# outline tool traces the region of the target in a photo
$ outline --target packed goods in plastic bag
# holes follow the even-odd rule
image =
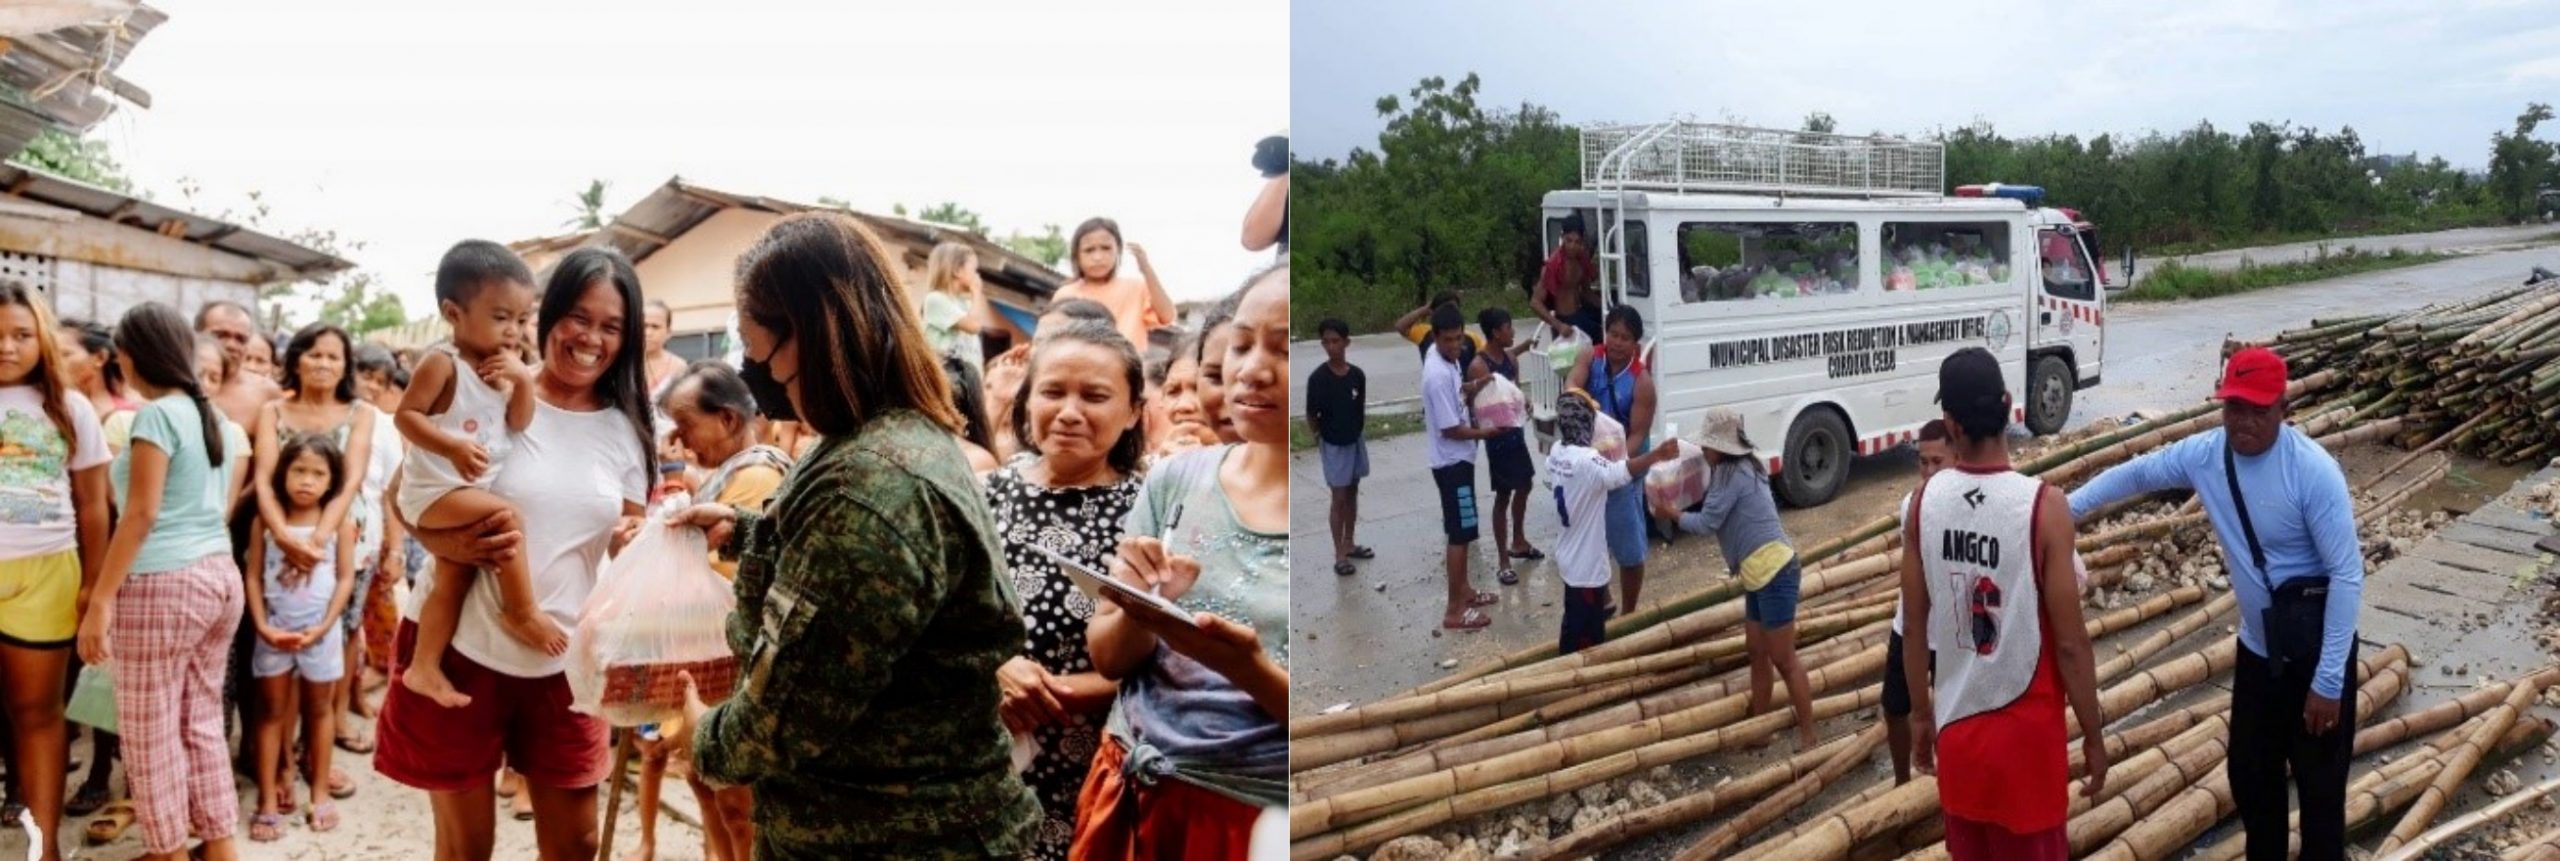
[[[1685,510],[1703,501],[1706,493],[1707,465],[1703,449],[1684,439],[1676,442],[1679,454],[1672,463],[1655,465],[1643,478],[1649,508],[1669,508],[1675,510]]]
[[[666,521],[690,503],[684,494],[670,494],[656,507],[631,543],[605,564],[570,640],[567,674],[575,710],[623,727],[673,721],[681,716],[684,703],[683,674],[690,673],[703,701],[716,702],[730,695],[739,669],[725,637],[725,620],[736,604],[732,586],[710,567],[706,537],[700,529],[668,527]]]
[[[1595,414],[1591,446],[1610,461],[1625,461],[1627,457],[1627,442],[1623,426],[1604,412]]]
[[[84,665],[77,677],[74,691],[63,716],[68,720],[108,732],[118,732],[117,706],[109,668],[97,665]]]
[[[1479,427],[1508,429],[1520,427],[1526,417],[1528,404],[1526,394],[1506,377],[1496,374],[1491,376],[1485,386],[1478,391],[1472,404]]]
[[[1592,347],[1589,338],[1580,328],[1568,326],[1568,335],[1555,337],[1545,352],[1551,367],[1558,373],[1569,373],[1573,366]]]

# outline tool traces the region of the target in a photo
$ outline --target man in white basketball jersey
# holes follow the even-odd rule
[[[2104,716],[2098,707],[2093,656],[2073,575],[2074,529],[2067,502],[2060,490],[2013,470],[2003,437],[2012,409],[1998,361],[1976,346],[1959,351],[1941,364],[1939,394],[1954,464],[1925,480],[1904,517],[1902,588],[1906,643],[1901,667],[1912,699],[1913,763],[1919,771],[1938,775],[1949,854],[1957,861],[2066,859],[2068,797],[2067,734],[2061,713],[2066,696],[2080,724],[2088,777],[2082,793],[2095,798],[2102,790],[2110,761],[2103,743]]]

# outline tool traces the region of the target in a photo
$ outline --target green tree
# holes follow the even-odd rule
[[[48,127],[41,130],[11,161],[79,181],[124,193],[132,193],[133,185],[120,164],[112,157],[104,140],[77,137],[55,128]]]
[[[574,195],[573,204],[577,215],[564,222],[564,226],[582,230],[596,230],[605,227],[604,200],[607,185],[600,179],[593,179],[585,189]]]
[[[2494,132],[2488,184],[2498,213],[2509,220],[2521,220],[2533,216],[2537,191],[2554,180],[2554,144],[2533,138],[2539,124],[2554,119],[2553,109],[2548,103],[2533,102],[2516,118],[2512,132]]]
[[[998,241],[1007,248],[1053,269],[1062,266],[1068,255],[1067,241],[1058,224],[1043,224],[1043,232],[1037,235],[1027,234],[1020,231],[1012,231]]]
[[[921,220],[960,227],[983,237],[989,232],[980,215],[956,203],[947,201],[923,209],[917,217]],[[904,216],[904,209],[900,206],[899,215]]]

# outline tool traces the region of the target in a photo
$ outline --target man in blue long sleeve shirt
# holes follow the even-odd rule
[[[2356,718],[2346,685],[2354,654],[2363,565],[2351,494],[2339,465],[2321,445],[2285,422],[2286,366],[2274,352],[2252,347],[2231,357],[2216,396],[2223,401],[2223,425],[2105,472],[2068,497],[2074,519],[2117,500],[2168,489],[2193,490],[2217,534],[2241,615],[2227,771],[2246,830],[2250,858],[2285,858],[2287,847],[2286,767],[2301,797],[2302,859],[2343,859],[2345,787]],[[2286,665],[2278,675],[2267,659],[2281,650],[2265,628],[2265,615],[2279,586],[2298,578],[2327,578],[2318,663],[2312,666]],[[2235,478],[2246,509],[2232,497]],[[2264,560],[2252,551],[2251,530]]]

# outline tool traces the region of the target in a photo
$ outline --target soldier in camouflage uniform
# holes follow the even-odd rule
[[[753,786],[756,859],[1016,858],[1026,850],[1040,810],[1029,788],[1011,772],[1009,736],[999,720],[996,669],[1019,649],[1023,630],[1018,601],[1003,573],[997,531],[956,441],[949,389],[874,238],[841,216],[813,214],[783,220],[740,260],[741,330],[747,344],[747,380],[764,415],[802,420],[824,438],[791,472],[761,515],[710,504],[687,511],[677,522],[708,527],[741,562],[728,638],[741,659],[738,689],[717,707],[691,706],[690,741],[696,775],[716,784]],[[816,270],[823,282],[798,281]]]

